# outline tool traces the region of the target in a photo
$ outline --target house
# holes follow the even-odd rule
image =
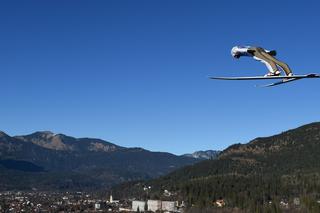
[[[148,211],[156,212],[157,211],[161,209],[161,201],[159,200],[148,200],[147,203],[148,207]]]
[[[143,212],[145,211],[146,203],[145,201],[132,201],[132,211],[138,212],[137,211]]]
[[[172,201],[162,201],[161,204],[162,209],[160,210],[171,212],[176,212],[177,208],[176,207],[176,202]]]
[[[289,204],[287,200],[283,199],[282,199],[279,204],[281,206],[279,207],[285,208],[289,208]]]
[[[100,209],[101,207],[100,203],[95,203],[95,206],[94,206],[96,210]]]
[[[223,199],[219,199],[215,201],[214,204],[218,207],[224,207],[226,205],[224,200]]]

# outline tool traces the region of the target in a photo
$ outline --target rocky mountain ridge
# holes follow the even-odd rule
[[[204,151],[198,151],[194,152],[191,154],[185,154],[181,156],[183,156],[199,159],[207,160],[209,159],[213,159],[217,158],[221,151],[213,150],[208,150]]]

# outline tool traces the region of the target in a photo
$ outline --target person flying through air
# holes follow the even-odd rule
[[[244,46],[236,46],[232,48],[231,53],[231,54],[234,58],[238,59],[242,56],[253,57],[254,59],[263,63],[266,65],[269,71],[265,76],[265,77],[272,76],[278,76],[281,74],[281,70],[285,72],[286,76],[293,76],[293,74],[291,70],[287,64],[275,58],[274,56],[276,56],[276,51],[274,50],[270,51],[260,47]],[[279,71],[279,66],[281,69]]]

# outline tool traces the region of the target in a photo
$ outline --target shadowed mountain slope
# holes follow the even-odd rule
[[[43,132],[38,132],[28,135],[11,137],[3,132],[0,132],[0,190],[9,189],[18,189],[20,188],[29,189],[34,187],[42,189],[91,188],[103,186],[108,187],[116,183],[120,183],[125,181],[154,178],[167,173],[183,166],[197,162],[198,160],[162,152],[152,152],[139,148],[127,148],[119,146],[103,140],[90,138],[75,138],[61,134],[56,134],[47,131]],[[12,176],[24,178],[18,182]]]

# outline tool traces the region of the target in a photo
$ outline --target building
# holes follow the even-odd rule
[[[95,208],[96,210],[101,208],[101,207],[100,203],[95,203]]]
[[[177,208],[176,210],[176,202],[172,201],[162,201],[161,204],[161,210],[166,211],[172,212],[176,212]]]
[[[131,212],[133,210],[126,208],[124,208],[120,207],[119,210],[121,212]],[[111,209],[111,211],[112,211],[112,210]]]
[[[147,202],[143,201],[132,201],[132,211],[138,211],[143,212],[146,210],[150,211],[151,212],[163,211],[166,212],[181,212],[182,209],[183,211],[184,205],[183,201],[181,206],[177,205],[179,204],[178,201],[170,201],[152,200],[148,200]]]
[[[137,211],[144,212],[146,206],[146,202],[144,201],[132,201],[132,211],[136,211],[135,212]]]
[[[119,200],[114,200],[112,195],[111,194],[109,200],[105,201],[108,203],[111,203],[116,204],[120,202]]]
[[[300,206],[300,198],[297,197],[293,199],[293,202],[295,206]]]
[[[286,199],[282,199],[279,204],[281,206],[279,207],[285,208],[289,208],[289,204],[287,200]]]
[[[156,212],[157,211],[175,212],[177,212],[177,202],[173,201],[169,201],[153,200],[148,200],[147,203],[148,207],[148,211]]]
[[[215,201],[215,205],[218,207],[224,207],[226,205],[224,200],[223,199],[219,199]]]
[[[161,209],[161,201],[159,200],[148,200],[147,203],[148,207],[148,211],[156,212],[157,211]]]

